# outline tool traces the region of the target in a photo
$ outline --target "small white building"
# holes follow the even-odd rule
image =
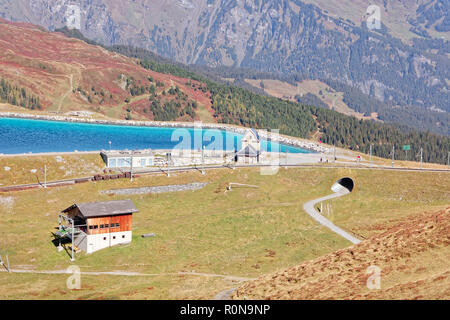
[[[242,149],[235,153],[235,162],[253,163],[257,163],[260,161],[261,151],[261,140],[259,135],[255,129],[249,129],[241,140]]]
[[[161,166],[167,163],[166,159],[162,157],[156,157],[151,150],[135,150],[131,151],[125,150],[123,151],[102,151],[101,156],[105,163],[107,167],[112,169],[117,168],[142,168],[154,166]]]
[[[241,141],[242,147],[244,150],[247,146],[251,146],[253,150],[254,150],[259,153],[261,152],[261,139],[258,133],[255,129],[249,129],[244,136]]]
[[[88,254],[109,247],[120,244],[126,244],[132,242],[132,214],[138,211],[131,200],[118,200],[114,201],[75,204],[65,209],[59,217],[59,231],[55,234],[61,238],[69,238],[74,246]]]

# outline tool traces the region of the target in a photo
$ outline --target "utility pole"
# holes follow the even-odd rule
[[[334,144],[334,156],[333,161],[335,164],[336,160],[336,147]]]
[[[202,164],[203,166],[204,164],[204,154],[205,146],[202,146],[201,152]]]
[[[71,219],[72,225],[72,240],[71,238],[72,242],[71,247],[72,251],[72,255],[71,260],[72,262],[75,261],[74,250],[74,245],[75,241],[74,236],[74,221],[75,220]]]
[[[167,176],[170,177],[170,165],[171,157],[171,153],[167,153]]]
[[[423,149],[421,146],[420,155],[420,169],[422,169],[423,161]]]
[[[133,155],[131,155],[130,168],[130,180],[132,183],[133,179]]]
[[[392,167],[394,167],[394,161],[395,149],[395,145],[393,145],[392,154]]]

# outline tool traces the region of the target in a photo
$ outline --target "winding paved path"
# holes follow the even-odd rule
[[[343,190],[334,193],[330,195],[313,200],[310,201],[304,204],[304,210],[314,219],[324,226],[348,240],[354,244],[360,243],[360,240],[351,235],[342,229],[333,224],[332,222],[316,211],[315,206],[317,203],[346,195],[351,192],[347,190]]]

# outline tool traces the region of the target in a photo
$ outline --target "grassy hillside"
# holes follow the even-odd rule
[[[188,84],[186,79],[166,74],[162,74],[144,69],[135,60],[108,51],[96,45],[90,45],[82,41],[66,37],[59,33],[50,33],[34,26],[7,22],[0,19],[0,101],[30,109],[43,110],[55,113],[65,113],[70,111],[87,110],[114,118],[161,120],[186,120],[201,119],[196,115],[197,111],[202,114],[204,120],[215,121],[206,110],[210,110],[210,101],[208,93],[197,89],[202,83],[192,81]],[[160,108],[171,111],[165,114]]]
[[[121,270],[151,274],[155,276],[130,277],[101,275],[82,276],[82,290],[72,292],[65,287],[66,277],[61,275],[13,274],[0,273],[0,297],[4,299],[19,298],[65,299],[70,298],[100,299],[117,298],[154,298],[158,299],[187,298],[211,298],[221,290],[237,286],[238,282],[228,279],[189,275],[178,275],[177,272],[192,272],[254,278],[304,262],[346,247],[351,244],[314,222],[302,209],[304,202],[330,193],[330,185],[340,177],[350,176],[356,180],[356,190],[342,203],[333,204],[334,221],[350,231],[365,236],[376,233],[379,223],[406,218],[414,212],[444,208],[448,204],[450,175],[435,176],[429,173],[414,173],[416,180],[408,173],[392,173],[386,177],[386,172],[345,169],[281,169],[276,176],[262,176],[257,169],[211,170],[204,176],[196,172],[166,176],[152,176],[135,179],[131,184],[129,180],[104,181],[57,188],[28,190],[0,195],[0,232],[5,236],[0,239],[2,254],[8,253],[12,268],[36,270],[62,270],[71,264],[66,252],[58,253],[52,242],[51,232],[55,230],[58,212],[74,203],[130,198],[140,211],[133,216],[133,241],[132,245],[110,248],[91,255],[79,254],[75,263],[84,271],[102,271]],[[203,181],[210,183],[203,190],[153,195],[108,196],[101,191],[123,187],[177,184]],[[256,189],[235,188],[225,193],[225,188],[230,181],[260,186]],[[156,233],[154,238],[140,238],[141,233]],[[391,181],[383,187],[378,184],[382,181]],[[439,180],[439,191],[435,184]]]
[[[37,155],[14,157],[7,156],[0,157],[0,187],[5,186],[21,184],[43,183],[44,179],[44,166],[47,166],[47,181],[86,177],[101,173],[105,165],[98,153],[84,153],[80,154],[46,155]]]
[[[450,207],[441,211],[421,213],[402,220],[386,231],[372,237],[354,246],[328,254],[319,258],[289,269],[251,281],[240,287],[233,298],[242,299],[385,299],[448,299],[450,295],[450,268],[448,262],[450,240],[448,236],[450,225]],[[371,290],[366,285],[373,270],[366,271],[370,266],[377,266],[380,271],[380,288]]]

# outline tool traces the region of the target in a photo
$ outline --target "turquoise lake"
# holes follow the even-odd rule
[[[240,150],[242,134],[214,129],[173,128],[165,127],[147,127],[116,125],[110,125],[66,122],[9,118],[0,118],[0,153],[7,154],[62,152],[108,150],[110,146],[114,150],[126,149],[130,150],[147,149],[199,149],[203,147],[209,150]],[[268,151],[295,153],[311,153],[311,151],[299,148],[268,141],[262,141],[261,146],[263,150]]]

